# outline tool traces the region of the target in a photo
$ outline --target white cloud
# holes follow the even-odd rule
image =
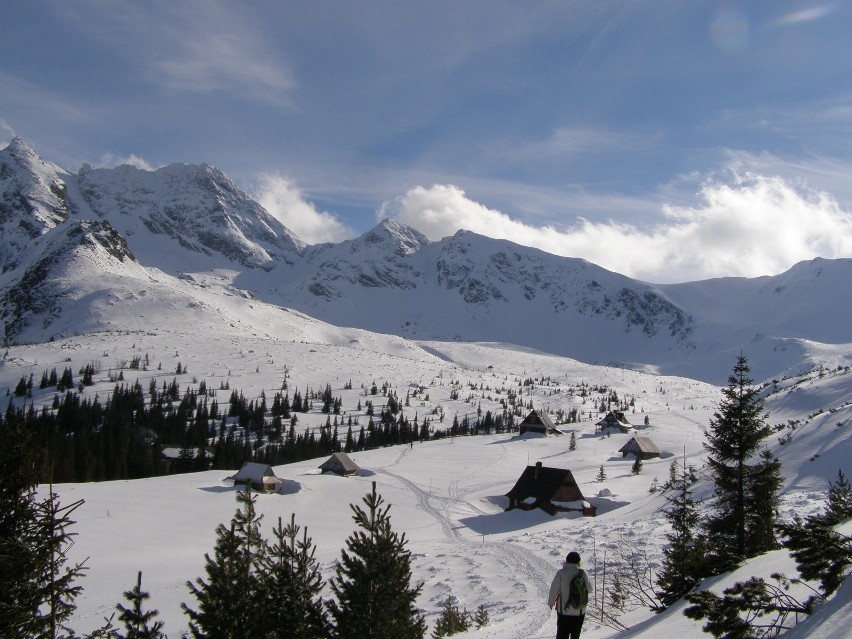
[[[112,168],[122,165],[131,165],[139,169],[147,171],[152,171],[158,168],[142,158],[133,154],[126,156],[121,156],[111,153],[104,153],[101,158],[100,164],[105,167]]]
[[[0,118],[0,132],[2,132],[2,138],[9,138],[5,141],[9,141],[16,136],[15,132],[12,128],[4,119]]]
[[[649,228],[610,221],[604,223],[581,219],[573,228],[559,229],[551,225],[538,227],[519,221],[467,198],[462,190],[452,185],[414,188],[398,199],[392,208],[396,219],[420,230],[434,240],[463,229],[541,249],[558,255],[580,257],[619,273],[653,282],[675,282],[723,276],[755,276],[780,273],[799,261],[819,256],[832,258],[852,256],[852,217],[828,194],[795,187],[781,178],[745,174],[730,183],[713,182],[703,185],[695,206],[663,206],[661,223]]]
[[[258,47],[256,34],[237,29],[235,25],[203,25],[196,32],[173,33],[172,47],[168,48],[155,63],[156,74],[152,75],[153,80],[175,90],[208,93],[222,91],[246,95],[273,102],[287,103],[286,93],[295,86],[292,76],[281,62],[270,57],[266,51]]]
[[[782,16],[776,20],[775,24],[779,26],[783,26],[799,24],[816,20],[823,18],[830,14],[834,10],[834,6],[830,5],[825,5],[805,9],[788,13]]]
[[[330,213],[318,211],[313,204],[306,199],[300,189],[289,179],[280,175],[265,174],[260,177],[260,185],[258,189],[257,200],[265,209],[307,244],[313,244],[325,242],[337,242],[350,238],[354,235],[353,231]]]
[[[64,10],[69,22],[91,39],[107,43],[113,56],[131,60],[149,82],[174,92],[188,92],[233,97],[287,107],[291,105],[291,92],[295,85],[294,76],[270,25],[268,16],[240,3],[223,3],[198,0],[160,4],[130,3],[117,12],[108,1],[100,0],[90,6],[93,14],[82,13],[76,8]]]

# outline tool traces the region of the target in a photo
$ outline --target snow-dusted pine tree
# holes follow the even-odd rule
[[[425,632],[425,621],[414,604],[423,584],[411,585],[411,553],[406,549],[407,541],[404,534],[398,534],[392,530],[388,513],[390,507],[376,491],[376,485],[373,481],[371,491],[363,498],[364,508],[350,504],[358,530],[354,531],[346,541],[346,548],[342,550],[330,585],[336,599],[327,602],[336,626],[333,635],[336,639],[422,639]]]
[[[774,476],[779,470],[777,462],[766,460],[758,461],[756,457],[761,444],[771,433],[771,428],[764,422],[765,415],[759,389],[752,386],[747,358],[740,354],[726,387],[722,390],[723,398],[711,421],[704,446],[708,452],[708,464],[715,487],[712,509],[703,522],[703,526],[707,533],[713,572],[721,573],[732,568],[745,558],[769,550],[777,545],[772,534],[777,485],[773,489]],[[749,515],[752,508],[759,508],[759,518]]]
[[[144,602],[151,596],[141,588],[142,575],[141,570],[137,576],[137,582],[133,589],[123,593],[124,598],[130,604],[129,608],[119,603],[116,607],[119,614],[118,620],[124,624],[124,632],[114,631],[114,639],[166,639],[166,635],[161,631],[164,623],[156,619],[158,613],[157,609],[147,610],[143,609]]]
[[[205,554],[205,569],[208,579],[198,578],[194,582],[187,582],[187,586],[198,603],[198,610],[190,608],[185,602],[181,606],[190,619],[190,631],[193,639],[234,639],[241,637],[258,636],[256,632],[261,620],[258,614],[259,602],[256,590],[258,563],[262,555],[262,540],[259,533],[259,519],[254,508],[255,499],[248,487],[236,496],[243,509],[237,511],[229,526],[220,523],[216,531],[217,536],[213,558]]]
[[[315,547],[307,532],[295,523],[295,515],[291,515],[290,523],[284,526],[280,517],[273,531],[273,539],[262,562],[259,588],[263,609],[261,613],[264,623],[264,639],[323,639],[329,636],[330,630],[328,620],[320,594],[322,589],[322,579],[315,556]]]
[[[661,569],[657,576],[658,595],[663,605],[667,607],[691,590],[701,579],[704,550],[701,538],[696,535],[700,515],[692,494],[690,477],[684,457],[682,472],[675,478],[671,494],[666,494],[667,505],[663,512],[672,530],[665,535],[669,545],[664,548],[664,557]]]

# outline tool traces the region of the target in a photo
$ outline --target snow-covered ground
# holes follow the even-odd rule
[[[419,604],[433,624],[443,600],[450,594],[471,611],[484,603],[492,623],[465,636],[505,639],[552,637],[556,615],[545,606],[546,588],[568,550],[579,550],[588,568],[625,548],[643,549],[656,558],[664,541],[663,495],[647,492],[654,478],[665,482],[671,461],[685,455],[688,463],[701,467],[703,433],[721,395],[718,388],[701,382],[591,365],[500,344],[414,343],[400,338],[335,327],[279,309],[260,307],[241,314],[243,325],[225,330],[213,322],[186,328],[88,335],[65,341],[8,348],[0,367],[0,385],[11,389],[23,376],[98,362],[102,381],[83,392],[104,397],[112,387],[108,379],[136,355],[149,355],[150,371],[124,370],[125,380],[147,387],[150,376],[170,383],[179,360],[189,371],[177,377],[182,389],[204,380],[211,389],[225,381],[251,398],[278,390],[286,372],[291,389],[324,388],[326,382],[343,401],[344,419],[351,414],[365,425],[365,415],[354,410],[359,400],[372,399],[379,406],[383,396],[365,396],[371,383],[388,384],[401,397],[422,387],[405,412],[420,419],[443,410],[445,428],[454,418],[497,409],[507,389],[523,392],[524,401],[548,410],[578,408],[582,421],[564,427],[576,431],[577,449],[569,452],[569,437],[472,436],[352,454],[364,472],[350,479],[318,474],[319,459],[277,467],[277,475],[299,484],[296,493],[259,495],[258,504],[267,534],[278,517],[294,516],[314,540],[323,570],[328,576],[354,524],[349,507],[367,493],[373,480],[391,506],[392,525],[409,537],[415,580],[424,582]],[[203,554],[212,550],[216,524],[229,521],[237,507],[226,470],[136,480],[57,486],[64,503],[83,498],[86,504],[76,512],[74,560],[86,558],[89,569],[72,626],[82,632],[94,628],[132,586],[138,569],[170,636],[177,638],[187,625],[179,603],[192,603],[185,582],[203,575]],[[827,484],[841,468],[849,473],[852,372],[835,370],[782,381],[767,388],[768,423],[788,426],[770,443],[784,463],[785,487],[781,516],[818,509]],[[507,493],[526,466],[537,463],[571,469],[587,499],[599,508],[596,519],[563,513],[552,517],[541,511],[505,511]],[[634,402],[628,419],[665,452],[662,459],[645,461],[641,474],[631,474],[632,457],[624,460],[618,450],[631,435],[595,433],[601,395],[593,390],[585,400],[575,392],[582,385],[605,387]],[[677,605],[660,616],[643,609],[624,614],[625,637],[701,636],[700,625],[683,617]],[[755,560],[716,586],[750,574],[794,573],[794,566],[782,551]],[[848,586],[823,611],[831,620],[811,620],[812,636],[827,637],[850,612]],[[617,633],[590,615],[584,637],[611,637]],[[300,415],[298,428],[325,423],[326,414]],[[52,400],[52,394],[36,390],[35,404]],[[595,480],[601,465],[606,469],[606,481]],[[782,446],[778,440],[789,432],[793,437]],[[226,392],[219,391],[218,402],[227,403]]]

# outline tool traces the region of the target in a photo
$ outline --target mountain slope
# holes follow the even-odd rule
[[[396,334],[410,339],[503,342],[593,362],[722,382],[737,352],[750,354],[757,379],[794,374],[821,364],[833,367],[846,364],[852,351],[852,327],[842,319],[852,311],[852,260],[816,260],[799,264],[781,275],[751,279],[729,278],[663,286],[636,281],[579,259],[554,256],[541,251],[463,231],[437,242],[390,219],[357,238],[336,244],[307,246],[212,166],[175,164],[150,172],[127,166],[101,170],[86,166],[74,175],[44,161],[18,138],[0,153],[0,258],[6,272],[0,282],[4,317],[21,315],[16,296],[55,297],[50,278],[27,275],[28,256],[50,236],[67,234],[76,223],[105,223],[122,237],[140,265],[169,291],[178,286],[164,277],[178,278],[183,286],[210,287],[226,296],[220,302],[227,306],[230,294],[292,308],[334,324]],[[37,341],[64,334],[75,321],[59,322],[66,306],[55,302],[41,323],[28,321],[25,338]],[[81,271],[65,282],[80,282],[83,290],[109,292],[110,280],[97,277],[102,266],[72,261]],[[106,307],[89,318],[87,326],[109,329],[124,319],[112,320]],[[127,300],[154,294],[141,277]],[[6,340],[24,339],[23,325],[12,322]],[[112,304],[112,313],[125,317],[118,304]],[[76,298],[68,283],[62,295]]]
[[[13,264],[18,255],[35,239],[62,223],[69,215],[64,181],[59,177],[61,169],[43,160],[19,138],[15,138],[5,149],[0,150],[0,264],[4,269]]]

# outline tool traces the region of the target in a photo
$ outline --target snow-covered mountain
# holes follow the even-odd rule
[[[701,469],[706,458],[702,436],[720,400],[719,388],[694,379],[721,381],[743,349],[757,380],[779,377],[762,389],[774,434],[765,443],[783,464],[780,518],[819,510],[828,482],[849,465],[852,412],[850,260],[813,260],[772,278],[732,278],[664,286],[638,282],[596,266],[464,232],[436,243],[390,219],[353,241],[307,247],[213,167],[172,165],[151,173],[128,167],[67,172],[42,160],[19,139],[0,153],[0,304],[7,347],[0,361],[0,386],[16,407],[48,408],[57,389],[33,388],[31,397],[14,398],[14,386],[51,368],[92,366],[99,374],[77,393],[89,401],[112,393],[120,373],[144,387],[178,381],[181,387],[233,390],[260,399],[288,380],[292,388],[331,388],[343,401],[343,417],[363,426],[370,419],[362,403],[370,383],[385,384],[405,399],[406,418],[435,420],[503,410],[510,392],[552,413],[577,409],[575,452],[563,437],[533,438],[508,434],[445,439],[358,452],[364,475],[344,479],[320,474],[316,459],[276,467],[275,472],[300,488],[286,495],[261,495],[258,506],[267,533],[277,517],[292,512],[316,540],[321,571],[327,579],[353,526],[349,504],[358,502],[374,480],[392,507],[393,526],[411,539],[414,579],[424,587],[418,603],[431,627],[449,594],[470,610],[485,604],[492,623],[460,637],[502,639],[552,636],[556,620],[544,601],[546,586],[568,549],[579,549],[589,570],[609,575],[600,561],[626,547],[658,558],[665,540],[664,495],[650,488],[665,477],[676,454]],[[59,485],[63,504],[82,498],[70,558],[90,567],[71,627],[83,632],[97,628],[140,571],[171,637],[185,630],[186,581],[202,574],[204,553],[212,549],[216,524],[228,521],[235,508],[227,471],[213,470],[169,477]],[[599,508],[596,518],[505,510],[507,493],[525,467],[535,460],[571,469],[585,496]],[[665,452],[635,475],[619,451],[631,435],[596,433],[597,403],[578,391],[594,386],[633,400],[630,421]],[[624,611],[622,633],[589,614],[583,633],[593,639],[704,636],[679,603],[658,616],[645,607]],[[842,637],[852,618],[852,593],[848,585],[788,636],[815,639]],[[785,550],[750,559],[738,572],[703,582],[717,592],[739,578],[796,570]],[[318,428],[331,417],[316,410],[299,414],[299,429]],[[151,366],[133,369],[128,362],[151,356]],[[560,354],[624,367],[594,366]],[[710,490],[702,471],[697,496]],[[781,379],[788,371],[818,369]],[[596,479],[605,464],[608,479]],[[679,372],[683,377],[646,374]]]
[[[84,168],[73,174],[47,162],[18,138],[0,153],[0,301],[6,342],[41,341],[83,330],[74,324],[86,316],[86,330],[110,330],[129,314],[123,302],[166,295],[172,307],[183,295],[187,307],[194,307],[192,288],[221,291],[223,307],[238,290],[238,295],[297,310],[330,323],[399,335],[414,340],[452,340],[508,343],[591,362],[717,381],[723,381],[737,352],[749,353],[756,378],[782,376],[821,364],[844,365],[852,348],[852,325],[845,321],[852,298],[852,260],[817,260],[797,265],[782,275],[750,279],[731,278],[664,286],[635,281],[580,259],[566,258],[463,231],[437,242],[390,219],[360,237],[340,243],[307,246],[213,166],[172,165],[150,172],[126,165],[111,169]],[[76,238],[124,249],[119,252],[82,250]],[[115,299],[116,278],[121,278],[122,299]],[[69,312],[71,303],[90,307]]]

